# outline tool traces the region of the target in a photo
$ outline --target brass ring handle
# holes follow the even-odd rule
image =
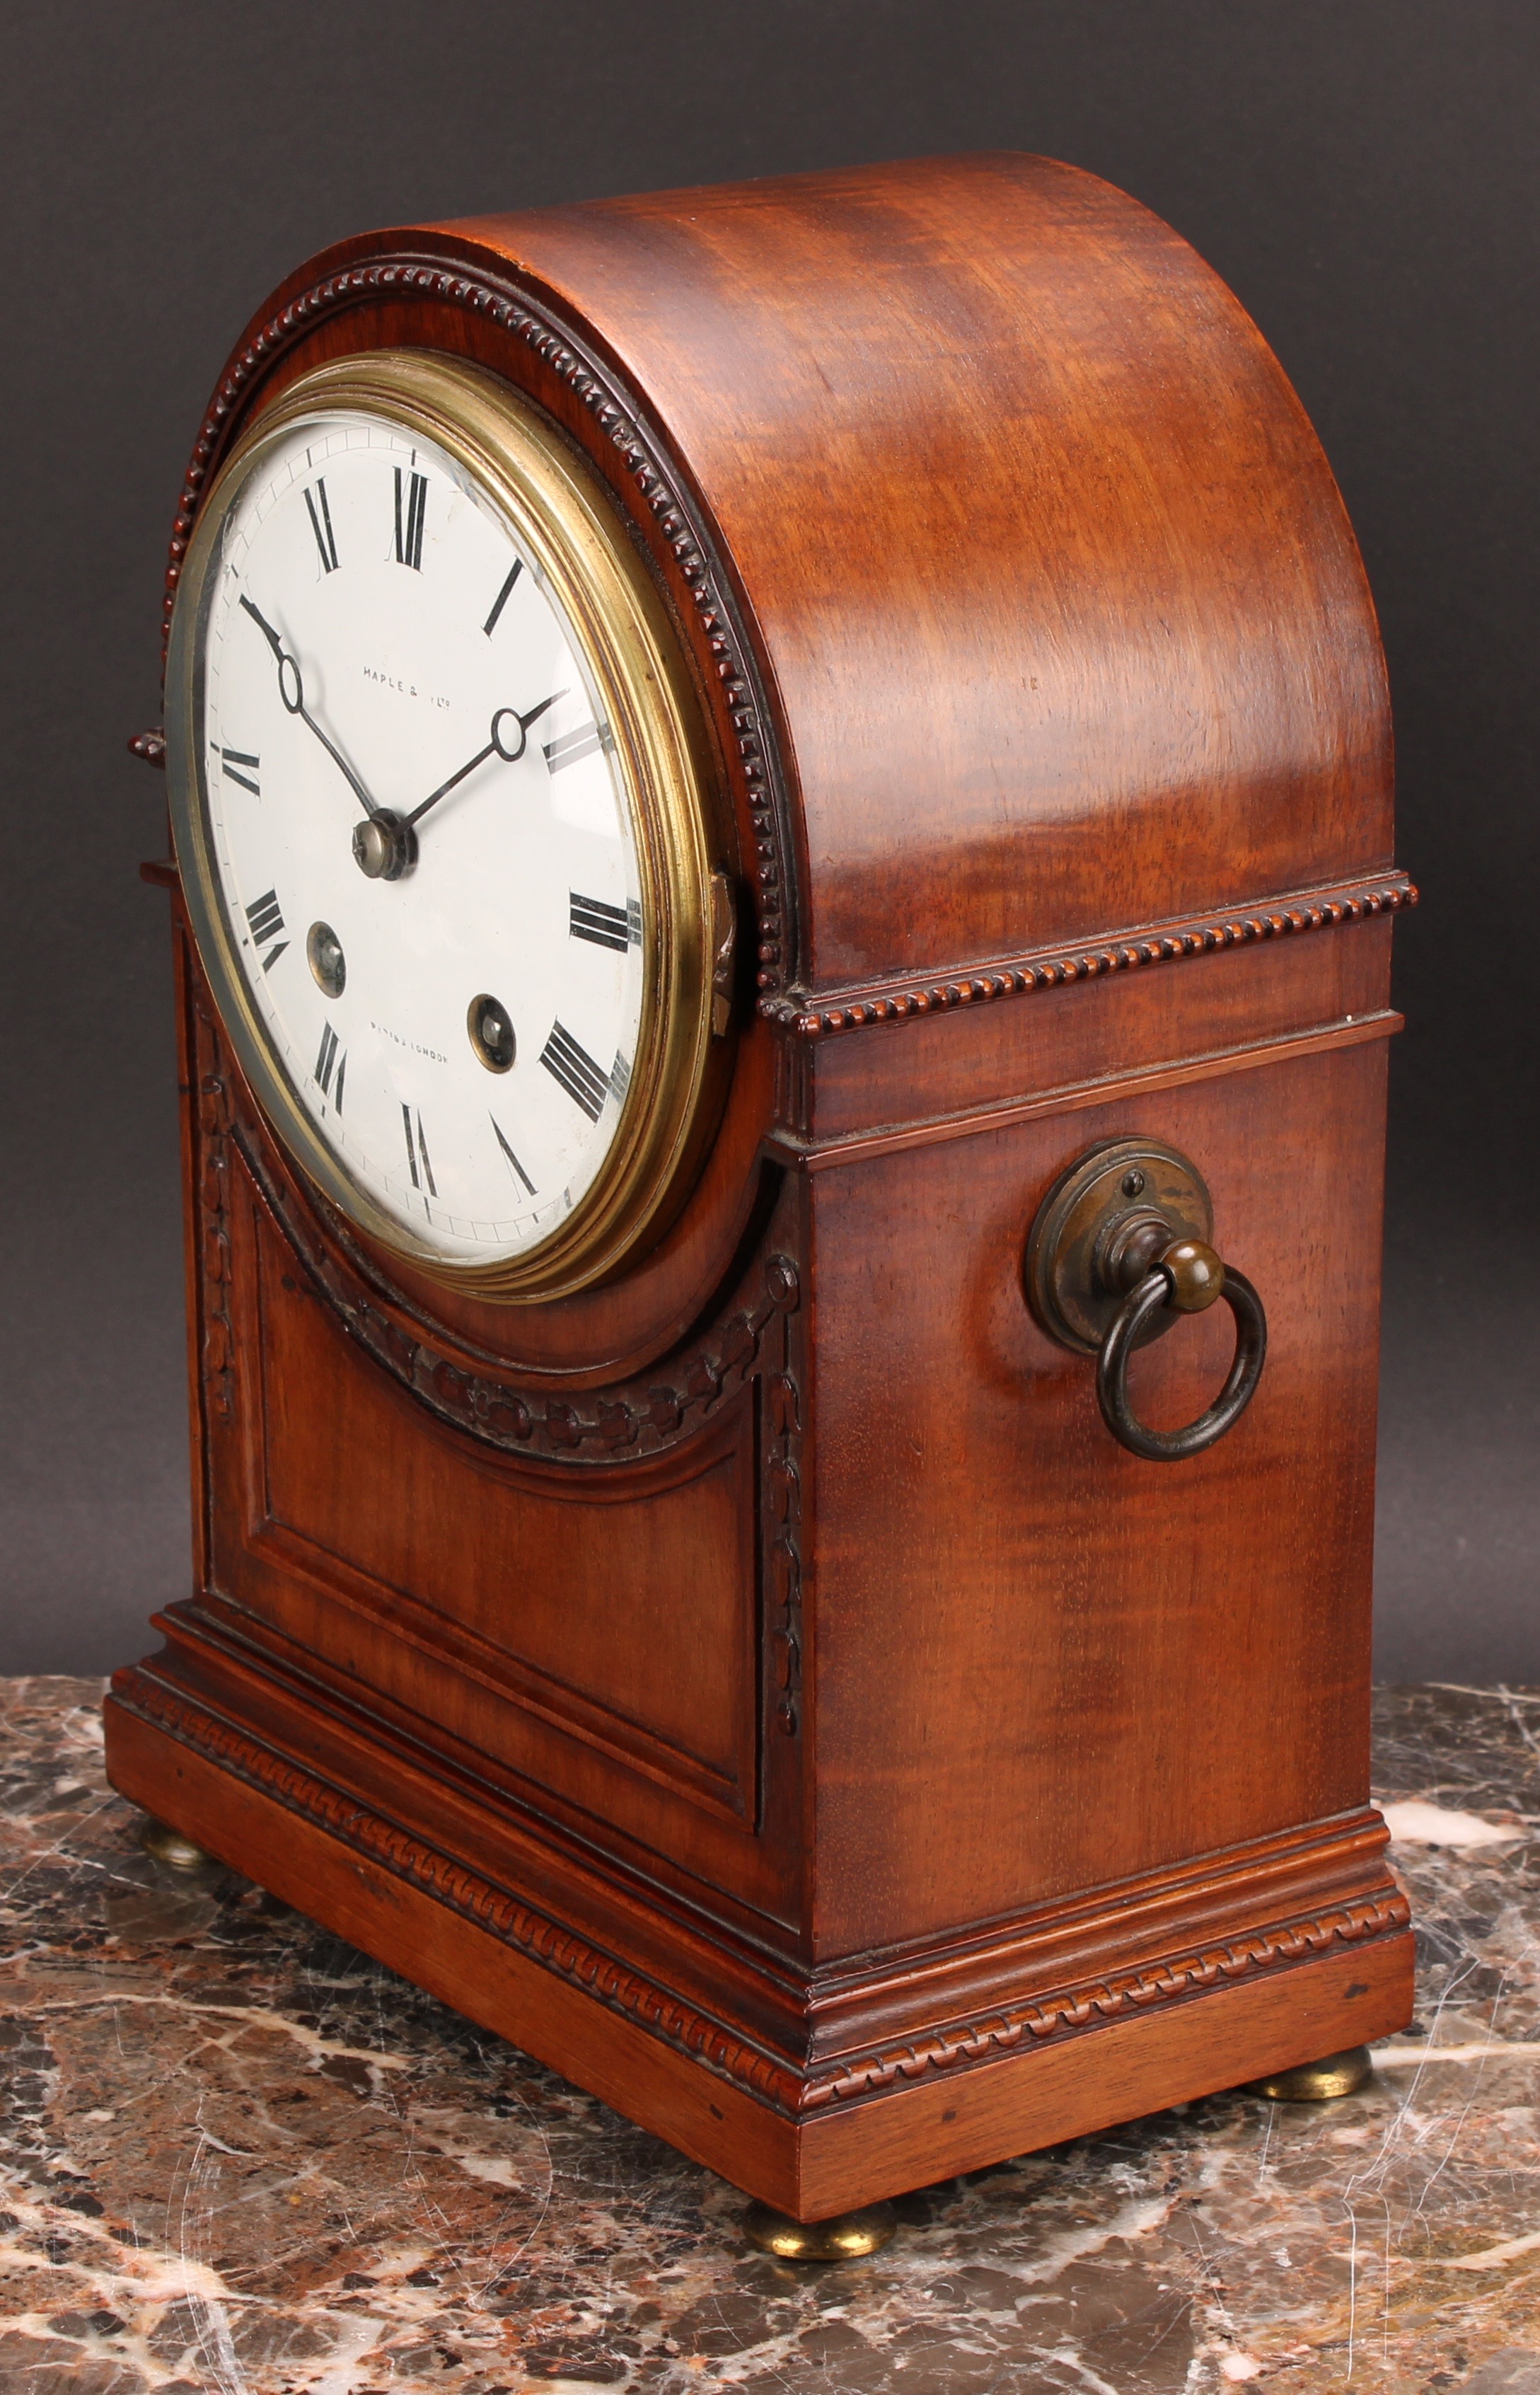
[[[1267,1356],[1267,1322],[1260,1299],[1245,1275],[1224,1264],[1212,1246],[1215,1210],[1202,1174],[1191,1159],[1165,1143],[1143,1135],[1099,1142],[1068,1165],[1039,1203],[1024,1255],[1024,1293],[1040,1328],[1061,1347],[1097,1359],[1098,1397],[1104,1422],[1123,1446],[1148,1461],[1173,1462],[1197,1455],[1231,1429],[1255,1395]],[[1220,1394],[1194,1422],[1169,1433],[1152,1430],[1133,1412],[1125,1382],[1131,1352],[1174,1331],[1182,1315],[1202,1311],[1223,1297],[1234,1319],[1237,1344]]]
[[[1118,1311],[1099,1349],[1096,1389],[1103,1419],[1114,1436],[1129,1450],[1151,1461],[1178,1461],[1196,1455],[1223,1436],[1244,1411],[1256,1391],[1267,1355],[1267,1320],[1260,1298],[1250,1281],[1233,1266],[1226,1266],[1204,1242],[1189,1239],[1172,1242],[1136,1282]],[[1126,1385],[1127,1359],[1152,1318],[1163,1308],[1196,1313],[1222,1297],[1235,1321],[1236,1344],[1229,1373],[1215,1401],[1191,1423],[1171,1432],[1154,1431],[1140,1422],[1132,1410]]]

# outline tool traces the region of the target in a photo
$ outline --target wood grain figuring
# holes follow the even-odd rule
[[[1225,1048],[1125,1073],[1110,1073],[1089,1082],[1062,1084],[1028,1098],[988,1108],[968,1108],[913,1122],[888,1126],[874,1132],[815,1140],[775,1135],[770,1151],[813,1173],[906,1150],[1000,1130],[1046,1115],[1063,1115],[1125,1103],[1146,1104],[1168,1090],[1386,1039],[1403,1028],[1404,1017],[1387,1010],[1323,1025],[1296,1035]]]
[[[283,1292],[283,1253],[258,1238],[251,1313],[262,1332],[260,1384],[253,1393],[248,1459],[253,1509],[242,1547],[272,1568],[270,1589],[248,1583],[246,1598],[360,1681],[421,1696],[425,1675],[441,1675],[442,1722],[458,1727],[460,1676],[496,1689],[505,1739],[536,1743],[544,1727],[738,1819],[752,1817],[757,1791],[756,1662],[759,1644],[756,1588],[753,1409],[744,1397],[663,1463],[547,1490],[512,1482],[452,1436],[428,1435],[375,1378],[349,1374],[322,1310]],[[403,1502],[388,1514],[357,1506],[352,1458],[364,1451],[395,1475]],[[328,1379],[342,1386],[334,1442],[318,1449],[302,1392]],[[463,1511],[472,1530],[449,1552],[439,1537],[440,1510]],[[629,1791],[594,1791],[595,1808],[624,1819]],[[382,1649],[361,1633],[384,1620],[396,1634]],[[673,1591],[669,1621],[657,1621],[652,1592]],[[227,1581],[234,1585],[242,1559],[233,1554]],[[524,1768],[546,1777],[530,1753]]]
[[[239,1611],[207,1599],[156,1617],[168,1652],[119,1682],[117,1698],[154,1719],[178,1741],[225,1756],[325,1827],[358,1814],[384,1824],[373,1841],[416,1842],[504,1893],[502,1907],[526,1905],[575,1938],[735,2031],[783,2070],[787,2103],[823,2102],[852,2073],[887,2069],[885,2058],[931,2055],[949,2064],[970,2041],[976,2055],[1086,2023],[1085,1991],[1099,1991],[1093,2012],[1157,2000],[1218,1954],[1228,1976],[1297,1954],[1300,1924],[1329,1937],[1375,1920],[1398,1897],[1385,1866],[1385,1826],[1367,1806],[1062,1899],[1050,1899],[959,1936],[912,1939],[822,1965],[809,1960],[799,1933],[806,1891],[757,1906],[675,1871],[615,1828],[600,1852],[583,1816],[441,1727],[427,1749],[418,1717],[262,1627],[259,1644]],[[318,1714],[323,1725],[325,1780],[303,1757],[316,1740]]]
[[[1072,167],[1002,155],[892,165],[362,235],[301,266],[251,320],[210,400],[173,532],[168,601],[211,473],[264,404],[323,360],[398,345],[471,358],[540,407],[600,476],[654,582],[708,726],[707,808],[729,859],[741,972],[727,997],[732,1083],[700,1179],[665,1240],[612,1286],[516,1310],[450,1294],[375,1250],[303,1180],[234,1067],[174,889],[195,1506],[192,1589],[157,1619],[164,1652],[119,1677],[107,1716],[114,1783],[303,1910],[783,2210],[814,2217],[1393,2031],[1410,2017],[1410,1936],[1366,1782],[1380,1186],[1390,932],[1415,894],[1390,863],[1386,681],[1362,571],[1330,473],[1277,363],[1211,271],[1138,205]],[[1049,1343],[1023,1300],[1022,1250],[1044,1194],[1092,1141],[1142,1134],[1178,1145],[1213,1190],[1217,1246],[1262,1292],[1272,1340],[1256,1402],[1207,1453],[1167,1467],[1125,1453],[1097,1413],[1091,1364]],[[1218,1307],[1134,1357],[1132,1401],[1159,1428],[1200,1412],[1226,1370],[1229,1325]]]
[[[817,1951],[835,1953],[1099,1881],[1361,1802],[1365,1782],[1378,1280],[1378,1224],[1347,1196],[1380,1180],[1385,1051],[1381,1041],[1159,1093],[1158,1097],[891,1156],[813,1180],[815,1275],[848,1292],[821,1320],[811,1575],[819,1677],[820,1856]],[[1096,1137],[1143,1131],[1204,1160],[1220,1248],[1268,1296],[1271,1343],[1263,1384],[1246,1416],[1217,1447],[1179,1467],[1152,1467],[1114,1446],[1098,1416],[1089,1363],[1051,1345],[1022,1305],[1020,1259],[1042,1192]],[[1136,1357],[1129,1379],[1138,1413],[1159,1428],[1193,1417],[1219,1383],[1230,1356],[1229,1326],[1216,1307]],[[968,1232],[930,1245],[923,1276],[899,1239],[874,1246],[870,1225],[902,1214]],[[935,1501],[941,1488],[966,1492],[956,1510]]]
[[[688,457],[754,611],[793,737],[809,870],[801,949],[806,986],[1009,952],[1024,914],[1041,940],[1063,939],[1372,869],[1389,862],[1389,722],[1382,659],[1357,549],[1321,449],[1274,359],[1225,286],[1167,227],[1096,178],[1055,163],[1001,152],[611,202],[442,228],[545,284],[595,323]]]

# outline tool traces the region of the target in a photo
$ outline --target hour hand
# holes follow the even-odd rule
[[[559,690],[523,714],[509,706],[497,709],[492,719],[488,742],[404,818],[408,827],[415,826],[427,812],[494,755],[507,762],[517,761],[524,755],[530,727],[567,693]]]
[[[383,813],[371,797],[355,770],[306,706],[302,675],[296,659],[285,650],[281,637],[248,596],[242,593],[240,603],[257,624],[272,651],[278,665],[280,695],[285,709],[304,721],[336,764],[371,819]]]

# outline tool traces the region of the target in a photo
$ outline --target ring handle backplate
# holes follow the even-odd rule
[[[1097,1356],[1097,1390],[1103,1421],[1124,1447],[1150,1461],[1178,1461],[1201,1453],[1232,1427],[1256,1393],[1267,1354],[1267,1322],[1261,1300],[1246,1276],[1222,1262],[1211,1244],[1214,1213],[1206,1184],[1191,1161],[1163,1143],[1133,1139],[1100,1144],[1072,1165],[1045,1198],[1029,1237],[1024,1273],[1028,1300],[1042,1328],[1062,1346]],[[1236,1344],[1229,1372],[1215,1401],[1193,1422],[1170,1433],[1149,1429],[1134,1413],[1125,1383],[1132,1351],[1172,1330],[1182,1314],[1201,1311],[1222,1298],[1235,1320]]]

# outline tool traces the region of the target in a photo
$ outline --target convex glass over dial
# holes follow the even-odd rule
[[[201,951],[248,1078],[298,1161],[366,1230],[441,1276],[509,1299],[550,1297],[611,1272],[659,1218],[691,1149],[709,1051],[711,866],[689,693],[664,614],[600,486],[535,412],[490,377],[446,359],[389,351],[320,369],[258,417],[205,502],[178,599],[168,668],[168,759],[178,853]]]

